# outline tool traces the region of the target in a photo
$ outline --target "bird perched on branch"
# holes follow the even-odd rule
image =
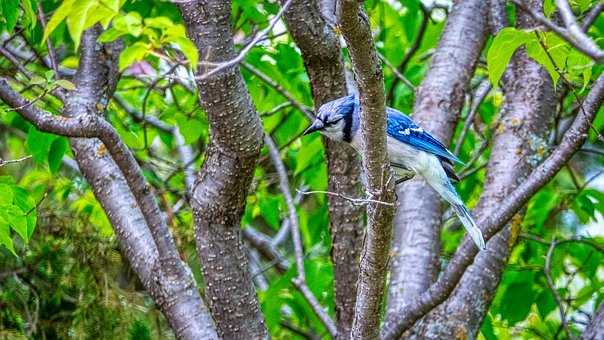
[[[387,146],[390,162],[398,183],[411,178],[416,174],[420,176],[445,200],[451,205],[465,228],[479,249],[485,249],[485,242],[481,232],[477,226],[470,213],[457,193],[452,183],[459,180],[453,169],[455,163],[463,163],[440,142],[416,124],[406,115],[392,108],[387,108]],[[319,108],[315,121],[307,128],[304,135],[317,131],[329,138],[349,143],[359,152],[361,143],[360,131],[360,104],[356,96],[350,95],[326,103]]]

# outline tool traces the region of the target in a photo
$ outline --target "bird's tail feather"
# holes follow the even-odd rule
[[[485,242],[481,231],[476,224],[470,213],[463,203],[452,203],[452,206],[458,216],[464,227],[478,248],[482,250],[486,248]]]

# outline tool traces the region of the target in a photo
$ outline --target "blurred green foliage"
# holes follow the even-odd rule
[[[72,165],[73,156],[66,139],[38,131],[5,106],[0,106],[0,159],[9,160],[31,155],[31,159],[0,167],[0,301],[0,338],[115,338],[148,339],[172,336],[166,322],[141,288],[119,248],[109,222],[87,184]],[[59,114],[62,103],[46,93],[53,88],[74,86],[67,79],[59,80],[38,57],[47,55],[45,36],[56,49],[64,70],[77,68],[78,38],[84,29],[98,22],[108,28],[100,40],[123,39],[127,47],[120,56],[121,80],[106,115],[141,163],[148,181],[153,185],[164,209],[172,211],[170,221],[183,257],[191,266],[198,281],[202,280],[194,245],[191,208],[181,202],[185,194],[184,177],[173,134],[141,121],[138,116],[154,117],[171,127],[177,127],[194,152],[196,170],[202,164],[204,150],[209,141],[208,124],[186,67],[172,68],[170,61],[195,66],[199,56],[187,38],[176,6],[164,1],[2,0],[0,23],[3,41],[15,36],[7,45],[24,53],[23,64],[34,77],[30,81],[5,58],[0,57],[0,74],[14,78],[13,85],[47,111]],[[595,306],[604,298],[604,269],[601,248],[604,244],[604,196],[601,178],[604,158],[600,152],[583,152],[532,199],[527,208],[519,243],[513,252],[479,336],[486,339],[543,338],[562,337],[557,306],[543,274],[549,240],[586,236],[588,241],[563,243],[555,249],[551,271],[560,295],[568,301],[572,332],[579,332]],[[289,170],[292,189],[327,190],[326,156],[319,135],[299,136],[309,122],[284,96],[245,68],[241,70],[266,132],[273,137]],[[419,46],[402,73],[415,87],[420,84],[444,26],[446,10],[423,8],[419,0],[366,1],[379,51],[392,65],[399,65],[418,36],[424,19],[426,24]],[[530,55],[544,65],[554,79],[565,73],[580,97],[603,70],[549,33],[525,32],[509,28],[490,41],[472,83],[472,90],[489,78],[496,85],[514,49],[526,44]],[[326,330],[291,282],[296,269],[279,272],[271,259],[252,260],[252,271],[259,284],[258,292],[270,334],[277,339],[303,338],[312,334],[327,337]],[[298,207],[308,284],[322,305],[333,315],[334,298],[326,197],[322,195],[303,196]],[[312,97],[299,50],[279,24],[269,39],[250,51],[244,61],[271,78],[303,105],[312,107]],[[485,177],[485,167],[490,151],[489,142],[498,124],[503,97],[497,87],[482,101],[474,126],[458,147],[461,160],[473,160],[469,167],[457,169],[467,176],[456,186],[469,207],[477,203]],[[288,212],[273,167],[263,149],[241,225],[275,236]],[[232,7],[236,44],[241,48],[256,31],[265,28],[280,8],[275,1],[236,0]],[[386,89],[393,87],[389,105],[411,113],[415,92],[400,82],[390,68],[384,68]],[[444,262],[452,255],[464,232],[447,222],[442,234]],[[604,114],[599,112],[587,148],[601,151]],[[557,114],[560,121],[572,116],[577,98],[569,94]],[[596,38],[604,35],[604,18],[600,17],[589,32]],[[557,49],[554,68],[538,41],[545,41],[547,49]],[[48,15],[46,31],[35,16],[39,4]],[[458,141],[469,108],[465,107],[453,140]],[[281,246],[282,255],[293,262],[290,241]],[[574,1],[579,11],[585,11],[593,1]],[[546,14],[551,8],[552,1],[546,1]]]

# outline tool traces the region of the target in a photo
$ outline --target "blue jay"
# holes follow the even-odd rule
[[[398,183],[411,178],[416,174],[420,176],[445,200],[451,205],[465,228],[479,249],[485,249],[485,242],[480,230],[453,186],[452,181],[460,181],[453,169],[454,163],[463,163],[440,142],[416,124],[406,115],[392,108],[387,108],[387,147],[391,165]],[[359,152],[361,140],[359,131],[360,125],[360,104],[355,95],[350,95],[326,103],[319,108],[315,121],[307,128],[304,135],[317,131],[331,139],[349,143]]]

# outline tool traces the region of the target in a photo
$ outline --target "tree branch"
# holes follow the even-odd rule
[[[394,184],[388,159],[386,144],[386,121],[383,76],[378,56],[374,44],[368,19],[362,8],[362,4],[355,0],[341,0],[338,7],[338,22],[349,51],[359,91],[361,124],[360,131],[362,142],[362,161],[367,180],[366,190],[369,198],[388,203],[394,202]],[[394,214],[394,208],[383,204],[371,203],[367,205],[367,218],[368,222],[364,245],[362,249],[354,320],[350,337],[356,339],[374,339],[379,335],[380,309],[384,293],[392,230],[392,221]]]
[[[590,321],[582,335],[581,340],[594,340],[601,339],[604,335],[604,302],[602,302]]]
[[[195,238],[204,277],[206,297],[218,328],[219,336],[228,339],[258,339],[268,337],[249,268],[247,253],[241,238],[240,224],[248,192],[262,145],[263,131],[260,119],[253,106],[238,66],[246,51],[258,41],[264,33],[257,35],[238,55],[235,51],[231,23],[231,2],[219,0],[198,1],[178,3],[189,38],[194,42],[204,63],[215,64],[231,61],[228,67],[215,68],[207,74],[202,66],[198,70],[196,80],[201,108],[207,113],[211,138],[202,168],[198,175],[193,191],[192,205],[196,229]],[[263,32],[269,32],[278,20],[279,14]]]
[[[289,32],[300,50],[311,84],[315,110],[326,102],[346,95],[346,80],[344,66],[341,55],[340,42],[333,29],[335,22],[335,0],[294,0],[284,16]],[[364,222],[364,208],[338,196],[328,195],[331,244],[331,257],[334,267],[335,305],[338,340],[348,340],[353,320],[357,286],[358,269]],[[324,138],[328,165],[328,191],[338,193],[348,197],[360,197],[360,162],[356,152],[347,145]],[[326,13],[330,19],[325,19],[322,13]]]
[[[290,191],[288,178],[286,169],[280,157],[279,150],[269,135],[265,135],[264,140],[265,144],[269,150],[269,154],[276,169],[279,177],[279,183],[280,189],[284,196],[288,209],[288,213],[290,224],[290,229],[293,242],[297,271],[297,277],[292,281],[307,301],[315,313],[326,328],[332,337],[336,337],[337,331],[336,326],[324,309],[319,303],[317,299],[307,286],[304,264],[304,252],[300,234],[298,216],[292,195]]]
[[[578,50],[590,57],[595,61],[599,63],[604,62],[604,52],[588,35],[584,33],[583,29],[577,22],[567,1],[565,0],[555,0],[556,4],[565,26],[564,28],[557,25],[546,17],[541,13],[527,7],[524,3],[519,0],[512,0],[519,8],[526,12],[539,22],[560,36]]]

